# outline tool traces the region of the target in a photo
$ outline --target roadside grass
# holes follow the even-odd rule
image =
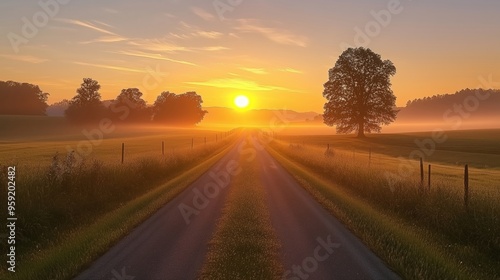
[[[499,189],[493,198],[488,196],[486,192],[479,194],[472,200],[468,212],[464,209],[462,196],[445,180],[436,182],[431,191],[419,192],[419,181],[408,178],[394,186],[392,190],[386,180],[383,168],[359,164],[355,160],[336,155],[327,157],[323,152],[318,154],[303,146],[290,145],[275,141],[270,145],[269,150],[276,159],[290,171],[318,200],[403,276],[409,279],[495,279],[500,273],[499,263],[500,259],[500,207],[498,203]]]
[[[397,158],[376,152],[372,150],[371,154],[366,150],[341,148],[331,145],[328,153],[326,144],[320,146],[313,144],[292,143],[288,144],[287,141],[274,141],[288,147],[298,153],[307,153],[312,155],[312,158],[319,158],[327,164],[336,163],[354,164],[359,168],[366,170],[372,169],[381,171],[384,175],[389,173],[395,176],[395,181],[402,180],[413,180],[415,182],[420,179],[420,169],[418,160],[409,159],[408,155],[406,157]],[[431,175],[431,189],[438,186],[449,186],[449,191],[463,197],[464,165],[453,165],[434,162],[428,162],[424,161],[424,187],[428,189],[428,164],[432,164]],[[495,198],[500,199],[500,169],[496,168],[483,168],[469,167],[469,175],[471,197],[477,196]],[[459,159],[461,154],[455,154],[455,159]],[[478,160],[481,159],[481,155],[474,155]],[[355,142],[356,138],[350,138]],[[497,160],[500,161],[500,155]],[[451,154],[454,152],[446,152]]]
[[[273,230],[265,198],[265,190],[258,180],[259,176],[256,162],[240,161],[243,172],[237,175],[230,186],[230,191],[221,216],[217,223],[217,227],[209,244],[209,248],[201,274],[200,279],[210,280],[233,279],[282,279],[283,269],[279,254],[280,248],[280,243]]]
[[[445,143],[435,143],[435,150],[429,155],[425,154],[424,161],[443,164],[452,166],[468,164],[473,167],[488,169],[494,168],[500,170],[500,147],[498,144],[500,140],[500,129],[486,129],[484,130],[446,131],[443,137],[447,137]],[[367,154],[370,149],[374,153],[387,156],[393,158],[401,157],[408,159],[411,152],[420,148],[415,141],[422,143],[425,139],[432,139],[432,132],[420,132],[418,133],[384,134],[377,134],[369,135],[364,139],[360,139],[350,135],[278,135],[279,139],[294,144],[310,145],[325,148],[329,144],[333,150],[343,150],[351,152],[354,150],[356,154]],[[427,143],[424,148],[433,150],[431,145]]]
[[[17,215],[22,218],[17,221],[17,236],[16,257],[18,261],[17,271],[11,279],[66,279],[73,276],[87,264],[106,251],[111,245],[173,198],[224,155],[234,143],[234,135],[222,141],[194,148],[178,150],[163,157],[147,157],[124,164],[109,164],[96,160],[73,162],[67,158],[51,165],[27,170],[19,167],[17,177],[17,193]],[[6,182],[5,173],[0,172],[0,184]],[[2,266],[0,278],[6,277],[8,273]]]

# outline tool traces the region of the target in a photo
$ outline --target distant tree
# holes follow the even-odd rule
[[[396,98],[391,89],[390,77],[396,73],[396,69],[391,61],[387,60],[383,61],[380,56],[369,49],[361,48],[350,48],[343,52],[333,68],[329,70],[329,79],[324,85],[323,96],[328,100],[324,107],[324,123],[330,126],[336,125],[337,133],[349,133],[355,131],[359,137],[364,137],[366,132],[380,132],[382,124],[387,125],[395,120],[397,112],[394,108]]]
[[[110,106],[110,110],[114,113],[121,113],[119,114],[112,114],[118,119],[125,122],[146,122],[151,120],[152,112],[147,106],[145,101],[142,98],[142,93],[139,89],[135,88],[129,88],[127,89],[122,89],[121,93],[117,97]]]
[[[97,121],[105,116],[106,109],[105,108],[101,101],[101,96],[99,92],[101,87],[97,81],[90,78],[84,78],[80,88],[77,89],[77,95],[72,98],[66,111],[65,110],[65,114],[68,120],[75,123],[86,123],[93,122]]]
[[[193,92],[189,92],[178,95],[167,91],[160,94],[154,104],[154,122],[170,125],[192,126],[202,121],[207,111],[203,110],[201,105],[203,102],[201,96]]]
[[[0,81],[0,115],[45,115],[47,106],[48,108],[47,101],[49,94],[42,91],[39,86],[27,83],[20,83],[12,81]]]
[[[64,116],[65,114],[65,110],[68,108],[69,104],[69,100],[65,99],[62,99],[64,100],[52,104],[48,106],[46,110],[46,114],[49,116]]]

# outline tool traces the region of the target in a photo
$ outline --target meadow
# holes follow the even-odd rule
[[[498,265],[500,253],[500,206],[500,173],[499,130],[485,131],[468,131],[448,132],[449,140],[436,146],[434,153],[425,160],[432,165],[431,187],[427,182],[427,164],[425,168],[425,181],[421,186],[419,161],[409,159],[408,154],[418,148],[414,141],[428,138],[430,134],[426,133],[391,135],[373,135],[364,140],[350,136],[281,136],[269,146],[269,150],[320,202],[359,236],[403,276],[412,279],[489,279],[500,273]],[[464,163],[471,163],[469,206],[464,205]],[[398,180],[390,180],[388,174],[398,175]]]
[[[34,127],[26,126],[9,131],[10,135],[2,134],[0,148],[0,185],[7,185],[7,166],[16,165],[16,209],[20,218],[17,223],[16,237],[19,241],[16,250],[17,256],[34,269],[24,273],[37,273],[37,279],[55,279],[68,277],[80,269],[81,265],[102,253],[131,228],[174,197],[222,156],[236,137],[236,131],[229,132],[155,127],[138,128],[118,127],[113,133],[103,134],[103,139],[97,142],[86,137],[82,131],[89,128],[72,128],[58,118],[20,117],[3,117],[2,126],[13,126],[12,122],[19,124],[36,118]],[[82,154],[68,152],[67,146],[77,147],[81,142],[92,148],[90,153]],[[54,265],[66,255],[71,253],[70,263],[67,268],[54,270]],[[103,241],[80,246],[84,241],[95,235],[102,236]],[[121,163],[121,143],[125,143],[125,161]],[[102,231],[105,223],[115,224],[112,228]],[[55,250],[60,244],[73,249]],[[6,188],[1,188],[2,197],[6,197]],[[48,126],[51,134],[42,134]],[[6,220],[6,212],[2,211],[1,218]],[[126,219],[119,225],[115,222],[121,219]],[[46,263],[42,267],[41,258]],[[133,215],[129,209],[134,209]]]

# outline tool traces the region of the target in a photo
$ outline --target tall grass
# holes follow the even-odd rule
[[[340,152],[326,153],[324,149],[314,148],[302,145],[290,145],[286,143],[274,141],[271,147],[281,154],[305,166],[315,173],[342,188],[350,194],[361,199],[380,211],[401,219],[413,226],[425,229],[438,235],[447,243],[442,246],[469,265],[490,270],[496,273],[500,273],[500,222],[500,205],[498,201],[500,190],[492,190],[475,193],[467,211],[464,206],[462,193],[456,191],[462,188],[444,180],[434,181],[430,191],[422,191],[418,178],[405,178],[391,187],[384,175],[386,170],[383,166],[369,166],[367,161],[359,162],[351,155]]]
[[[144,194],[179,174],[186,171],[195,166],[201,161],[217,153],[227,146],[232,140],[228,139],[194,148],[179,149],[164,156],[150,156],[138,157],[123,164],[112,164],[94,159],[88,159],[79,162],[70,154],[64,156],[55,154],[50,166],[40,166],[20,165],[17,169],[17,214],[19,218],[17,222],[17,237],[19,241],[17,247],[17,254],[22,255],[55,245],[60,241],[58,237],[86,224],[90,224],[104,214],[109,212]],[[6,185],[5,165],[0,173],[0,185]],[[3,187],[1,197],[4,197],[5,189]]]

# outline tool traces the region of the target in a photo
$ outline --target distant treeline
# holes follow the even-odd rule
[[[398,121],[406,121],[413,120],[418,121],[434,119],[440,120],[445,116],[451,112],[459,115],[462,111],[466,119],[473,118],[478,118],[496,116],[500,116],[500,90],[486,89],[465,89],[452,94],[442,94],[429,97],[420,98],[408,101],[405,107],[400,110],[397,117]]]
[[[0,81],[0,115],[45,115],[45,111],[48,106],[46,102],[49,94],[42,91],[39,86],[26,83],[20,83],[12,81]]]
[[[165,91],[160,94],[152,106],[148,106],[142,98],[142,92],[136,88],[124,88],[115,99],[108,101],[102,101],[99,91],[101,87],[97,81],[90,78],[85,78],[80,86],[76,91],[76,95],[70,100],[64,100],[49,107],[46,102],[49,94],[42,92],[38,86],[26,83],[9,82],[0,82],[0,115],[46,115],[48,110],[52,110],[51,115],[60,111],[70,121],[77,124],[94,123],[106,118],[123,123],[152,123],[177,126],[177,125],[188,126],[194,125],[202,121],[206,113],[202,108],[203,99],[195,92],[189,92],[182,94],[177,94]]]

